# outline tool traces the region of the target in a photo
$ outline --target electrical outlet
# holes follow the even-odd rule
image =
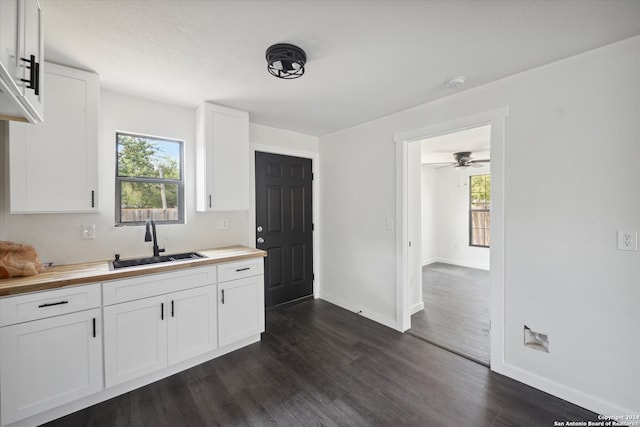
[[[217,222],[217,229],[220,230],[226,230],[229,228],[229,224],[228,219],[218,219]]]
[[[96,233],[95,224],[83,224],[82,227],[82,239],[95,239]]]
[[[638,234],[636,230],[617,230],[617,246],[618,250],[631,251],[638,251],[637,233]]]

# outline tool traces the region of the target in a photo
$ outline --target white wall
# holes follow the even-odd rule
[[[437,235],[438,231],[436,219],[437,198],[436,195],[436,169],[423,165],[421,171],[421,197],[422,227],[421,264],[426,265],[437,261]]]
[[[640,285],[640,252],[624,252],[616,250],[616,229],[623,227],[640,229],[640,170],[636,159],[640,158],[640,86],[634,83],[640,73],[640,36],[548,65],[320,138],[320,154],[322,159],[323,291],[333,300],[391,326],[395,320],[395,237],[385,226],[387,218],[395,216],[395,155],[392,135],[507,106],[511,109],[506,125],[505,170],[505,361],[507,373],[596,411],[640,413],[640,371],[637,367],[640,340],[635,339],[635,328],[640,322]],[[549,335],[551,353],[542,353],[523,346],[523,325]]]
[[[469,194],[468,177],[458,175],[465,172],[454,168],[441,168],[436,170],[436,227],[437,231],[436,244],[437,261],[457,265],[487,270],[489,269],[489,249],[469,246]],[[468,175],[490,174],[489,165],[483,165],[468,171]]]
[[[250,125],[250,141],[253,146],[278,146],[285,150],[301,151],[317,153],[319,150],[318,146],[319,138],[314,136],[307,135],[296,132],[270,127],[263,125],[252,123]]]
[[[144,227],[114,227],[115,199],[115,130],[126,131],[185,140],[185,177],[186,225],[157,225],[160,247],[165,245],[168,252],[175,252],[237,244],[251,245],[249,221],[250,217],[247,212],[195,213],[195,159],[194,155],[195,121],[195,109],[165,104],[102,89],[100,104],[99,197],[100,209],[98,214],[11,215],[4,197],[0,199],[0,239],[33,244],[43,260],[63,264],[96,260],[112,259],[115,252],[127,257],[151,254],[151,245],[144,241]],[[269,145],[300,145],[317,151],[317,138],[295,133],[252,124],[250,128],[251,137]],[[84,222],[96,224],[96,240],[81,240],[81,226]],[[216,230],[217,219],[229,219],[229,230]],[[7,194],[8,183],[2,172],[0,187]],[[4,164],[4,150],[0,150],[0,164]]]

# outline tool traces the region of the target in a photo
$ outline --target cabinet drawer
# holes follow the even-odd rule
[[[100,307],[101,303],[100,283],[70,287],[47,291],[37,292],[29,294],[10,297],[0,299],[0,326],[4,326],[49,317]]]
[[[103,283],[103,293],[104,305],[109,305],[144,298],[160,295],[191,288],[208,285],[216,283],[216,267],[212,266],[199,268],[191,268],[184,270],[153,274],[128,279],[116,280]]]
[[[218,281],[223,282],[263,274],[264,270],[264,262],[262,257],[241,261],[219,264],[218,265]]]

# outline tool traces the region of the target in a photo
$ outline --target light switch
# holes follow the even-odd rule
[[[392,218],[387,218],[386,223],[386,229],[389,231],[393,231],[394,229],[394,219]]]

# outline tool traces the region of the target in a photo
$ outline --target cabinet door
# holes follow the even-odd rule
[[[249,118],[248,113],[208,103],[204,103],[198,110],[197,186],[198,190],[197,205],[197,211],[223,211],[248,210],[249,204],[250,151],[249,146]]]
[[[178,292],[168,295],[168,363],[173,364],[213,350],[217,348],[217,313],[216,286],[212,285]]]
[[[167,318],[166,295],[155,297],[109,306],[104,308],[105,368],[105,380],[107,388],[161,369],[167,366]]]
[[[264,331],[264,300],[263,275],[245,278],[219,284],[219,302],[218,306],[219,342],[220,347],[224,346],[260,333]]]
[[[25,104],[33,115],[43,119],[43,88],[44,84],[43,79],[43,47],[42,24],[42,12],[38,0],[22,0],[20,6],[21,6],[20,13],[23,16],[19,23],[23,25],[22,31],[22,46],[20,46],[21,57],[18,59],[19,78],[29,81],[31,70],[25,65],[29,65],[21,59],[29,59],[32,54],[35,58],[35,62],[40,65],[36,71],[37,75],[36,79],[40,87],[38,93],[32,88],[30,88],[25,85],[20,85]]]
[[[2,406],[2,425],[33,415],[99,391],[103,388],[102,367],[102,343],[100,319],[100,308],[0,328],[0,340],[2,351],[2,357],[0,363]]]
[[[3,79],[14,79],[17,75],[18,41],[18,16],[19,18],[18,10],[19,4],[18,0],[2,0],[0,3],[0,65],[4,70]]]
[[[80,212],[97,212],[97,193],[98,171],[97,158],[98,136],[98,78],[95,74],[53,64],[45,63],[45,82],[47,86],[46,121],[38,125],[9,122],[10,177],[10,208],[12,213]]]

